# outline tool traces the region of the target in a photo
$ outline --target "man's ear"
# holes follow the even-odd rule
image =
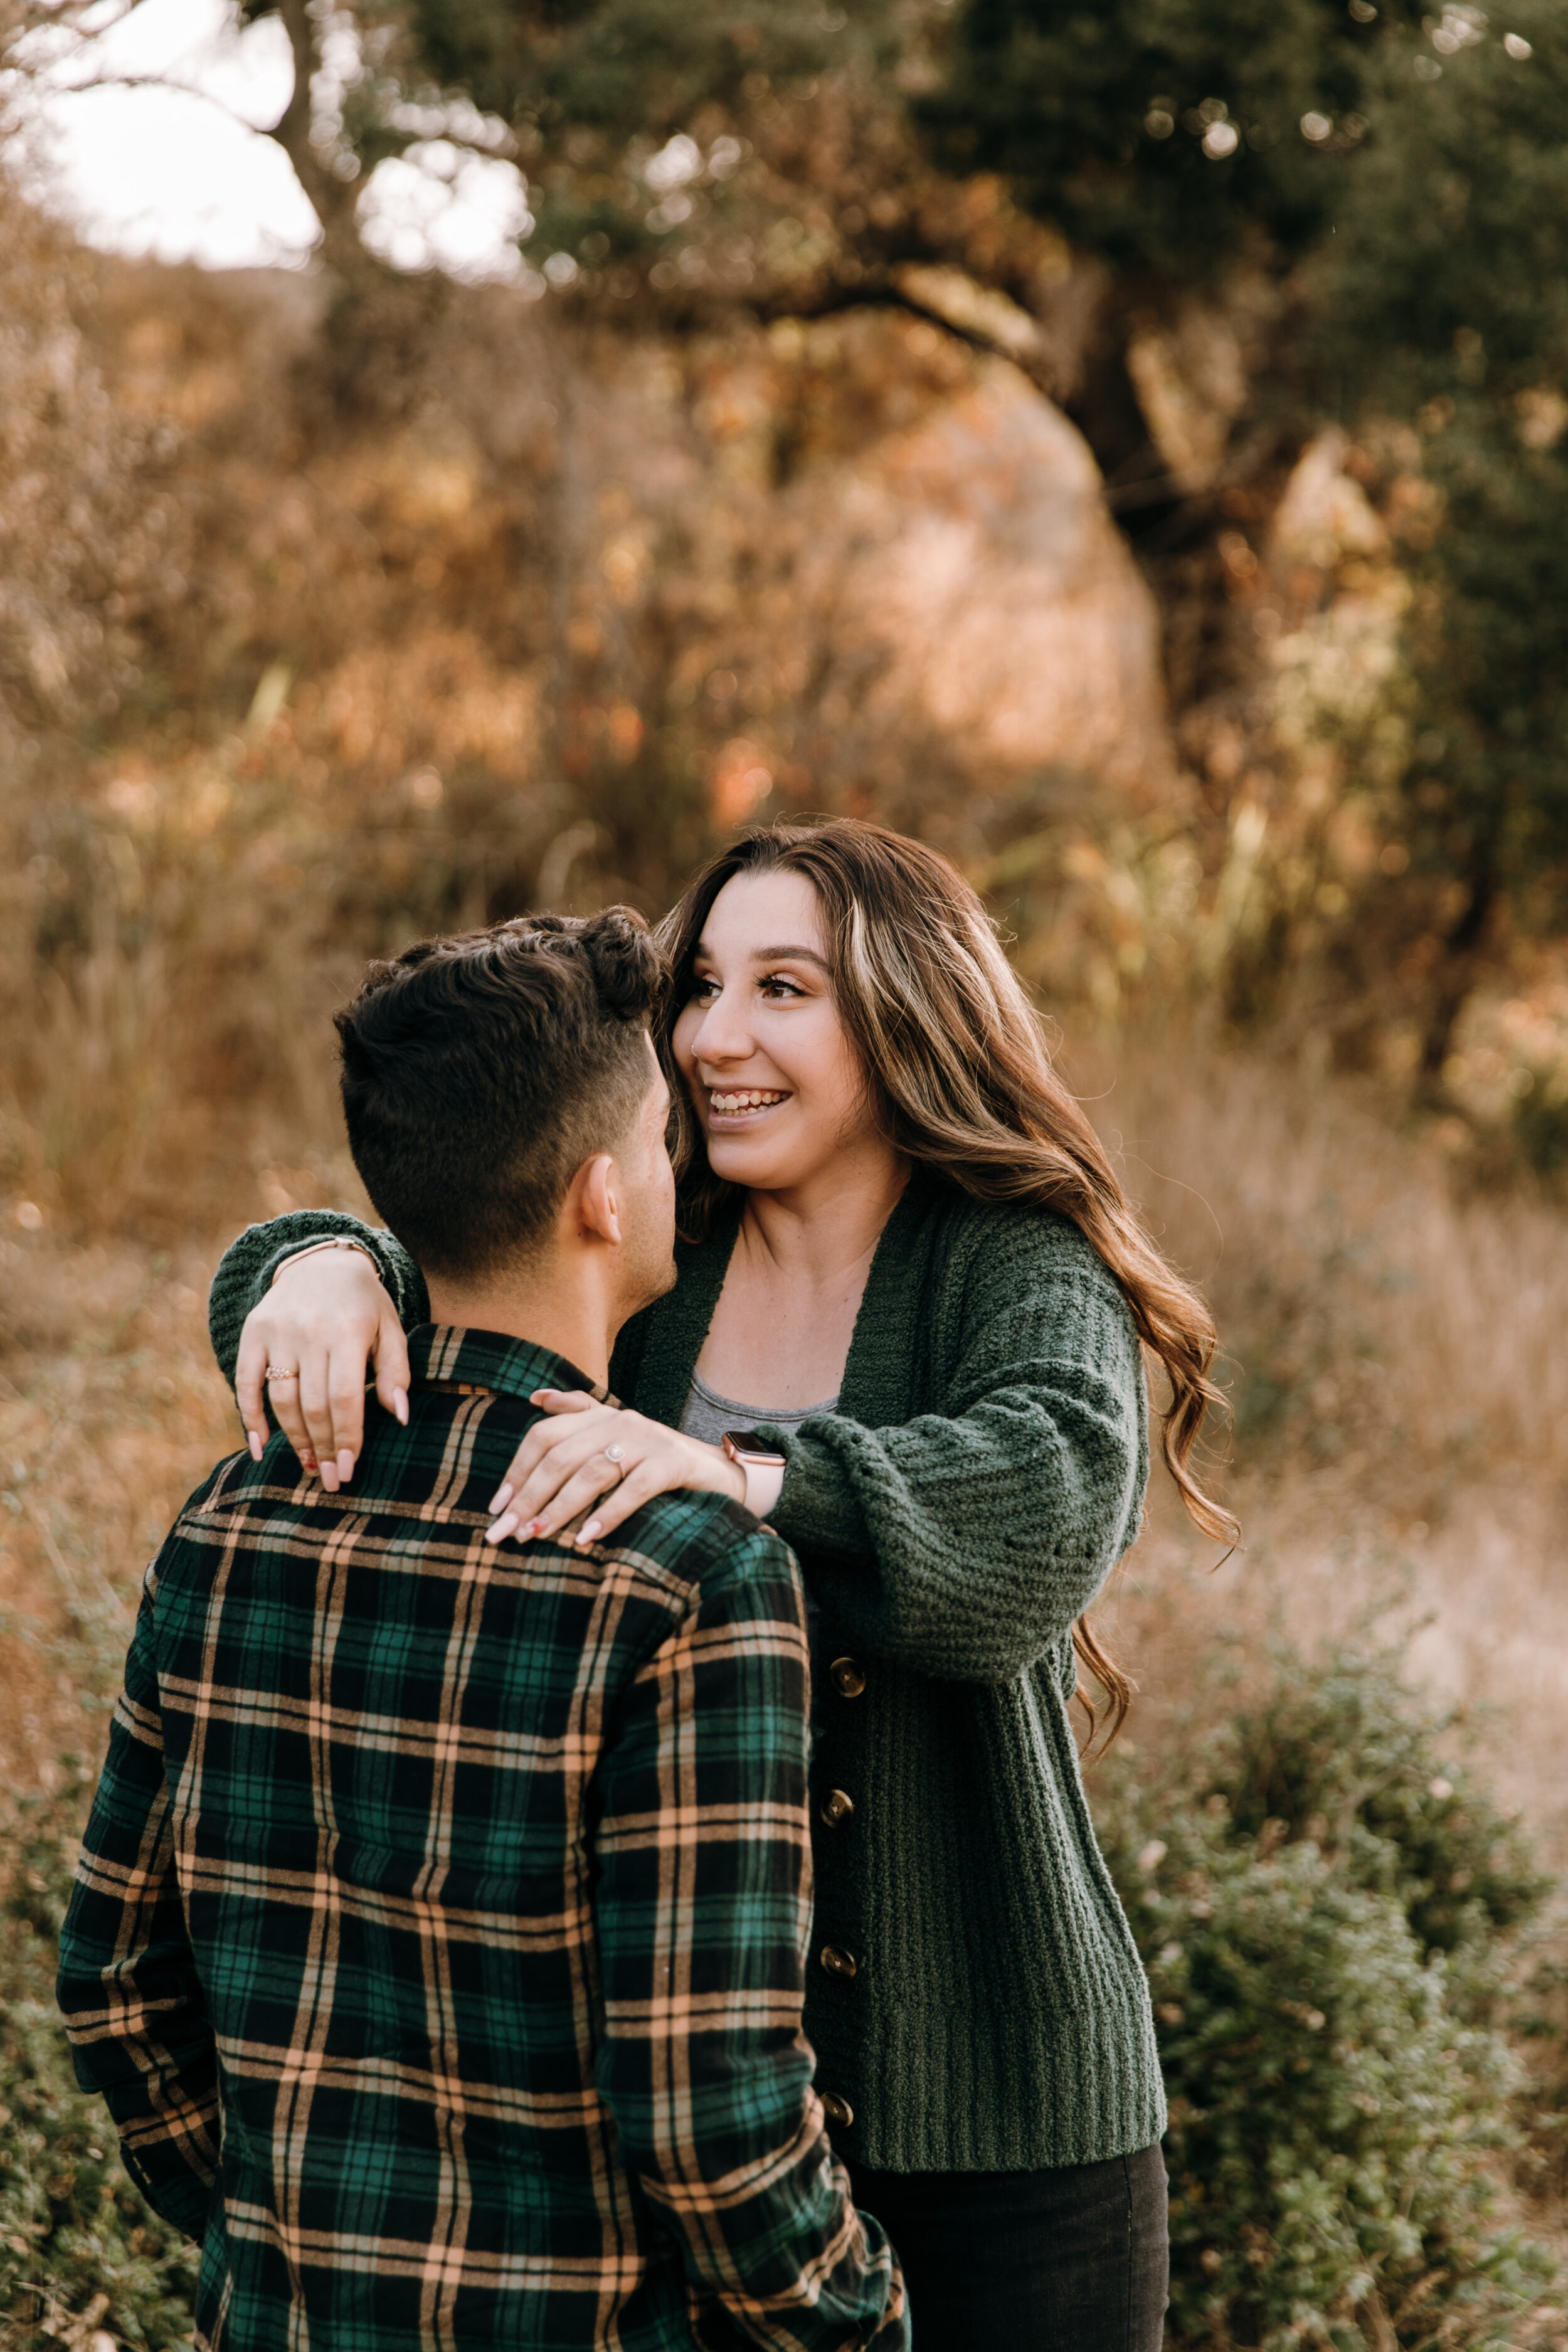
[[[568,1230],[576,1238],[595,1238],[618,1246],[622,1239],[618,1191],[618,1171],[613,1155],[602,1152],[584,1162],[574,1178],[563,1207]]]

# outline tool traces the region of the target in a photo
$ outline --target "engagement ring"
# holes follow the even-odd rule
[[[603,1450],[606,1459],[616,1466],[623,1480],[626,1474],[621,1466],[625,1462],[626,1449],[617,1443],[606,1446]]]
[[[266,1369],[265,1378],[268,1383],[277,1381],[292,1381],[299,1377],[297,1368],[284,1368],[268,1364]]]

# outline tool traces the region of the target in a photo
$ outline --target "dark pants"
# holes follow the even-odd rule
[[[855,2202],[881,2222],[903,2263],[917,2352],[1160,2352],[1168,2284],[1167,2181],[1162,2153],[1157,2145],[1131,2156],[1076,2168],[1011,2173],[905,2174],[851,2168]]]

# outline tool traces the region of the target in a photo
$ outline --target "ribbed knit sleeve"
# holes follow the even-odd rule
[[[406,1331],[429,1319],[428,1297],[423,1276],[410,1255],[389,1231],[370,1226],[349,1213],[323,1210],[296,1211],[246,1229],[223,1255],[208,1294],[209,1334],[225,1381],[233,1383],[242,1329],[247,1316],[267,1292],[279,1267],[287,1256],[339,1234],[352,1238],[369,1251]]]
[[[1042,1655],[1088,1607],[1137,1531],[1147,1475],[1147,1405],[1139,1344],[1126,1303],[1110,1271],[1075,1227],[1048,1213],[979,1209],[957,1244],[938,1319],[956,1318],[929,1337],[935,1357],[953,1366],[942,1408],[898,1425],[871,1429],[842,1414],[813,1418],[794,1433],[767,1431],[789,1462],[772,1522],[808,1563],[815,1595],[846,1639],[932,1677],[982,1683],[1009,1683]]]

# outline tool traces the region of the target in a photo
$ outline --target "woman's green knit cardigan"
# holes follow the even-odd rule
[[[900,2171],[1028,2169],[1090,2163],[1144,2147],[1162,2137],[1165,2116],[1146,1979],[1089,1822],[1068,1711],[1076,1679],[1070,1630],[1137,1531],[1148,1468],[1145,1391],[1138,1343],[1120,1287],[1075,1226],[1054,1214],[979,1203],[917,1175],[890,1218],[873,1260],[836,1412],[771,1437],[789,1461],[773,1521],[795,1550],[821,1614],[813,1772],[816,1907],[805,2017],[821,2091],[853,2112],[833,2138],[853,2162]],[[733,1244],[734,1221],[703,1244],[680,1246],[678,1287],[627,1325],[610,1367],[612,1388],[644,1414],[678,1425]],[[219,1360],[231,1379],[242,1322],[286,1254],[331,1232],[351,1233],[373,1251],[407,1328],[429,1317],[423,1279],[394,1238],[333,1213],[300,1212],[247,1231],[225,1256],[211,1291],[211,1328]]]

